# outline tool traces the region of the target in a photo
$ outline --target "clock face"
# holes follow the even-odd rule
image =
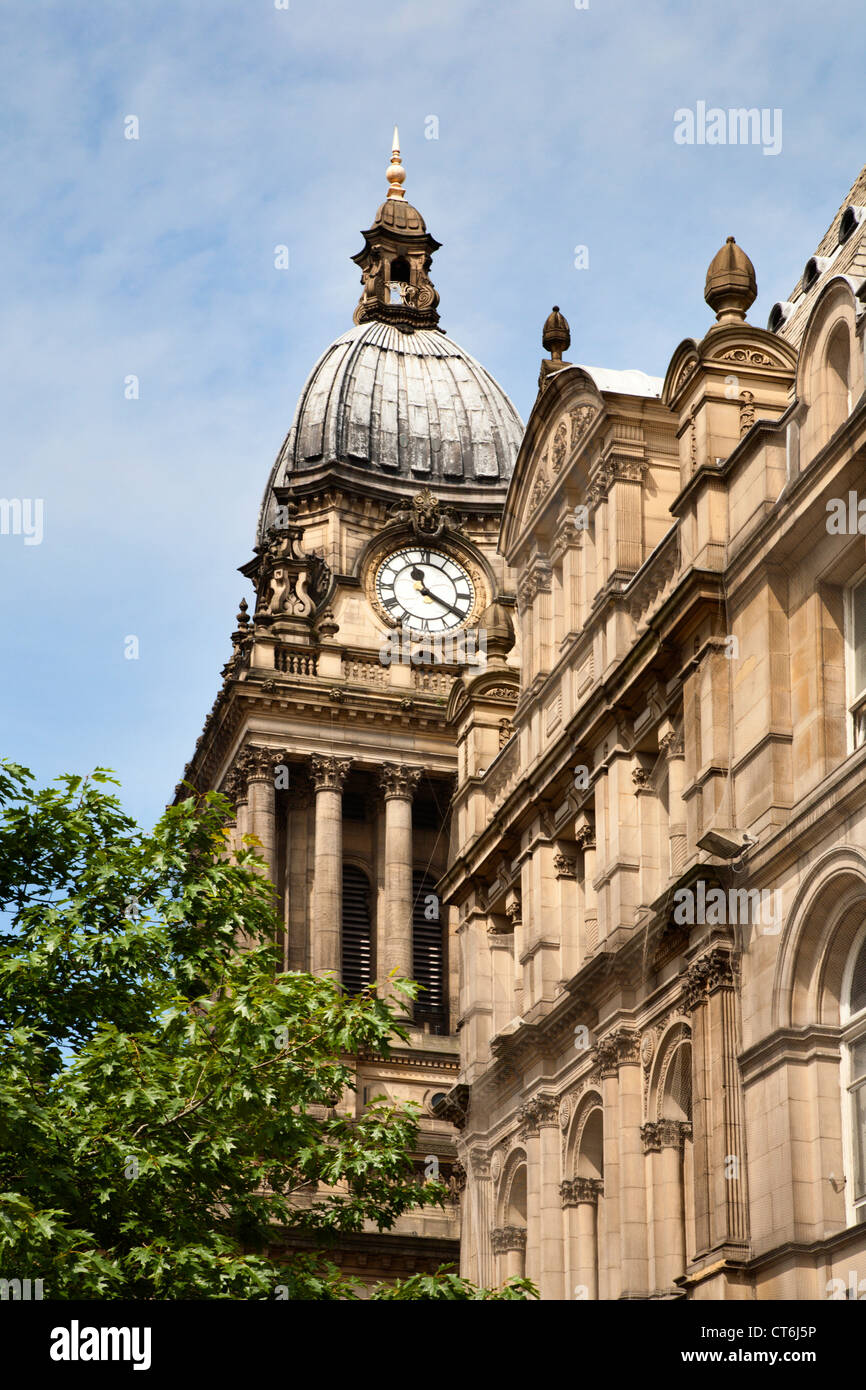
[[[441,633],[460,626],[474,609],[475,587],[464,567],[444,552],[422,546],[403,548],[393,553],[382,562],[376,574],[375,584],[377,599],[394,621],[428,633]]]

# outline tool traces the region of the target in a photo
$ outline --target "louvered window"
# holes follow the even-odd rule
[[[415,1002],[414,1016],[417,1023],[430,1023],[432,1030],[438,1033],[445,1032],[447,1026],[446,1003],[445,966],[443,943],[443,918],[433,879],[423,872],[416,870],[413,874],[413,977],[423,988]]]
[[[351,865],[344,865],[342,881],[342,983],[349,994],[358,994],[370,983],[372,976],[372,940],[369,880],[363,871]]]

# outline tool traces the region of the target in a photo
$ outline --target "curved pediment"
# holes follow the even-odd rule
[[[590,373],[580,367],[569,366],[550,376],[544,391],[537,400],[529,419],[506,500],[500,542],[502,553],[507,554],[513,549],[523,531],[539,511],[567,468],[569,461],[591,432],[604,410],[603,398]]]
[[[745,323],[714,325],[699,343],[692,339],[686,339],[677,348],[669,364],[662,395],[663,402],[675,409],[679,407],[685,390],[699,371],[710,369],[736,373],[737,369],[792,374],[796,365],[797,352],[784,340],[767,330]]]

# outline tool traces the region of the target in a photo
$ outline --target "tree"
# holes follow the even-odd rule
[[[334,979],[277,971],[273,898],[252,844],[229,855],[225,828],[230,806],[219,794],[193,795],[167,810],[150,834],[137,827],[108,787],[116,782],[104,768],[36,790],[28,770],[4,761],[0,766],[0,1265],[4,1278],[41,1278],[48,1298],[356,1298],[360,1289],[327,1258],[328,1242],[371,1221],[387,1230],[404,1210],[445,1201],[443,1184],[416,1181],[411,1156],[418,1128],[415,1109],[379,1100],[355,1116],[352,1054],[408,1039],[396,1019],[396,999],[370,991],[348,998]],[[375,1290],[373,1297],[473,1299],[535,1296],[525,1280],[497,1292],[480,1291],[446,1270]],[[322,1246],[323,1252],[270,1257],[280,1227]],[[396,980],[396,991],[414,996],[412,982]]]

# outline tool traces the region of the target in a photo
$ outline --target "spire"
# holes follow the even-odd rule
[[[363,293],[354,314],[354,322],[358,324],[372,320],[387,323],[406,331],[437,327],[439,295],[429,278],[432,255],[441,245],[427,231],[423,217],[406,199],[402,185],[406,175],[400,160],[399,133],[395,125],[391,161],[386,172],[388,191],[385,200],[380,206],[371,227],[362,233],[365,243],[364,248],[352,258],[362,271]]]
[[[390,164],[385,174],[389,184],[387,198],[392,199],[401,199],[405,197],[405,193],[401,185],[404,183],[406,175],[405,170],[401,164],[400,159],[399,136],[398,128],[395,124],[393,135],[392,155]]]

